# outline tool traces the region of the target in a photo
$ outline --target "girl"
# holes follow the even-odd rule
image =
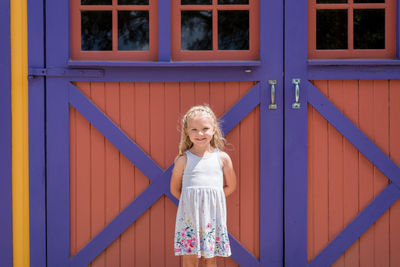
[[[174,244],[175,250],[175,255],[183,255],[183,267],[198,266],[198,258],[202,257],[206,266],[216,266],[215,256],[229,257],[231,253],[226,224],[226,208],[225,197],[231,194],[235,189],[236,179],[231,160],[227,153],[220,151],[224,148],[225,140],[222,135],[216,116],[208,106],[194,106],[184,116],[182,122],[181,138],[179,146],[179,151],[172,174],[170,187],[172,195],[180,200],[176,220]],[[224,186],[223,178],[225,178],[225,186]]]

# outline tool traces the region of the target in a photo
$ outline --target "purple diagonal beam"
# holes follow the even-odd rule
[[[97,107],[77,88],[70,83],[69,97],[69,101],[77,110],[80,113],[116,147],[130,161],[147,177],[152,181],[156,178],[162,175],[163,171],[150,157],[133,142],[131,140],[122,130]]]
[[[71,259],[71,266],[87,266],[92,261],[123,232],[138,218],[158,200],[169,188],[169,182],[171,174],[172,166],[171,166],[158,178],[150,185],[133,201],[122,211],[97,235],[82,249]]]
[[[225,135],[228,133],[244,118],[260,103],[260,83],[258,83],[251,88],[249,92],[248,92],[227,112],[222,116],[221,120],[222,130]]]
[[[388,209],[400,198],[400,190],[392,183],[391,183],[350,223],[342,232],[337,235],[335,239],[331,241],[327,247],[322,251],[310,262],[309,267],[325,266],[329,266],[334,263],[336,259],[346,251],[371,225]]]
[[[389,179],[400,189],[400,168],[381,150],[358,128],[341,112],[316,88],[310,83],[308,83],[307,88],[308,102],[331,124],[347,139],[373,164]]]

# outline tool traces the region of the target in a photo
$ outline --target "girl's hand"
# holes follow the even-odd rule
[[[179,200],[180,198],[182,187],[182,178],[183,174],[186,164],[187,161],[186,154],[184,154],[176,159],[172,173],[171,177],[170,188],[171,194]]]
[[[222,166],[223,172],[225,179],[225,183],[224,190],[225,196],[228,196],[235,191],[236,187],[236,176],[233,167],[232,161],[228,154],[224,152],[220,152],[220,157],[222,162]]]

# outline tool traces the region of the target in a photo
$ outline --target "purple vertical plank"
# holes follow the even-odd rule
[[[159,48],[158,55],[159,61],[170,62],[171,58],[171,1],[158,1],[158,50]]]
[[[260,1],[260,57],[266,69],[265,80],[261,82],[260,95],[260,266],[283,266],[283,87],[283,81],[282,77],[283,69],[283,1]],[[267,108],[271,101],[271,97],[270,86],[267,80],[277,80],[275,87],[276,90],[275,101],[277,105],[277,110],[271,110]]]
[[[0,80],[2,84],[2,87],[0,91],[0,125],[2,125],[2,129],[0,132],[0,160],[0,214],[2,214],[0,221],[0,237],[1,264],[2,266],[11,267],[13,264],[12,254],[13,256],[12,243],[12,217],[11,178],[12,180],[11,171],[11,70],[10,37],[10,1],[0,1],[0,22],[2,26],[0,29],[0,53]]]
[[[47,190],[47,262],[48,266],[68,266],[70,253],[70,227],[69,190],[70,186],[69,181],[69,111],[68,96],[69,82],[59,78],[46,78],[46,124],[47,130],[46,134],[47,138]],[[46,45],[46,66],[65,66],[69,56],[69,46],[70,42],[69,37],[69,1],[45,1],[46,5]]]
[[[69,162],[69,115],[68,92],[69,86],[68,82],[49,78],[47,81],[46,100],[47,148],[47,260],[48,266],[68,266],[70,253],[70,238],[69,227],[70,223],[69,194],[69,171],[70,167]]]
[[[30,216],[29,220],[30,232],[30,266],[46,266],[46,233],[45,186],[45,128],[44,124],[45,116],[45,111],[44,94],[45,90],[43,77],[39,77],[29,80],[28,90],[29,100],[29,175],[29,212]],[[31,67],[44,67],[44,26],[43,1],[32,1],[27,1],[28,7],[28,65]]]
[[[396,53],[397,59],[400,58],[400,15],[399,17],[400,11],[400,0],[397,0],[396,3],[397,12],[394,14],[397,14],[396,19],[396,26],[395,24],[396,30]]]
[[[285,187],[284,191],[285,197],[285,266],[307,266],[307,153],[307,111],[306,92],[302,89],[302,85],[300,82],[300,109],[292,109],[292,104],[294,101],[294,86],[292,83],[292,78],[299,78],[305,84],[307,80],[306,70],[307,52],[307,0],[287,0],[285,4],[285,99],[285,142],[284,147],[285,159],[284,163],[285,169]]]

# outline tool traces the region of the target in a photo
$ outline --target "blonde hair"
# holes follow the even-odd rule
[[[224,150],[225,145],[226,141],[220,128],[218,120],[216,116],[212,110],[208,105],[197,105],[199,106],[194,106],[189,109],[182,119],[181,126],[181,136],[179,146],[179,153],[177,157],[182,156],[185,151],[190,149],[193,145],[189,137],[186,132],[188,125],[189,121],[193,116],[197,114],[202,113],[210,117],[213,121],[215,132],[210,142],[211,146],[220,150]]]

